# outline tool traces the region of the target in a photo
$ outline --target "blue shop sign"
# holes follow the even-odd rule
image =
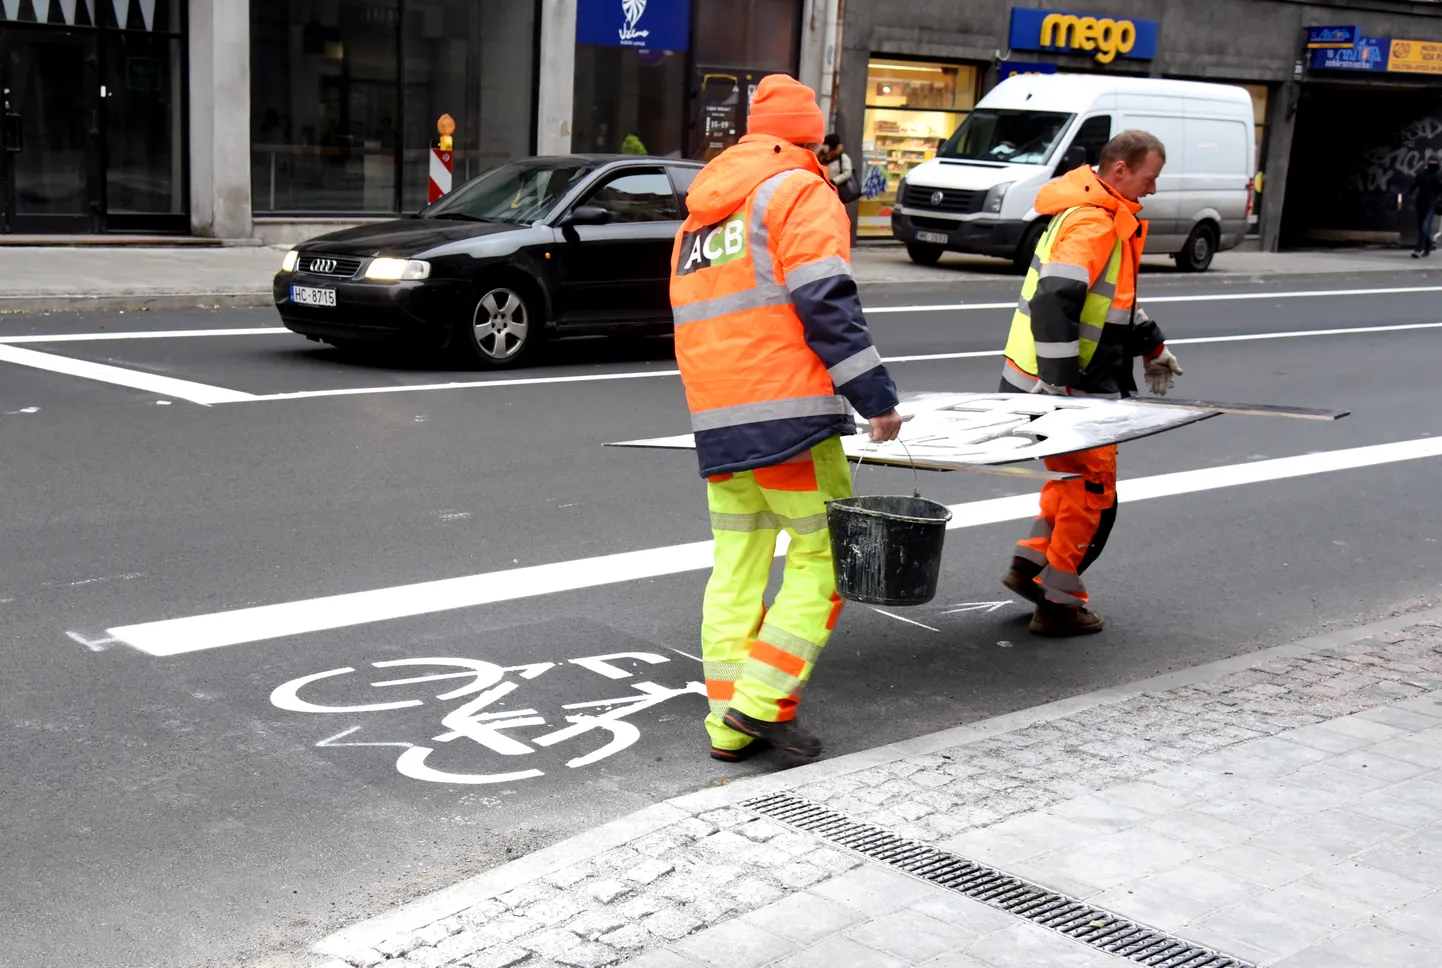
[[[1108,65],[1118,56],[1130,59],[1149,60],[1155,58],[1158,42],[1159,24],[1156,20],[1128,19],[1055,11],[1012,8],[1009,41],[1010,48],[1016,50],[1039,50],[1070,53],[1093,53],[1097,62]]]
[[[1390,38],[1361,37],[1355,46],[1343,49],[1331,48],[1312,50],[1311,67],[1320,70],[1338,70],[1372,72],[1386,72],[1388,65],[1388,55],[1391,45]]]
[[[1056,64],[1035,62],[1003,61],[1000,66],[999,80],[1003,80],[1018,75],[1041,74],[1056,74],[1058,69]]]
[[[1354,25],[1345,26],[1313,26],[1308,28],[1307,49],[1325,49],[1329,48],[1344,49],[1355,47],[1362,38],[1361,27]]]
[[[576,39],[577,44],[630,47],[654,50],[684,51],[689,49],[690,14],[691,0],[577,0]]]

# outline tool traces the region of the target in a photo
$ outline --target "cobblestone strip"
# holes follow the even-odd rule
[[[1442,624],[1418,624],[1407,630],[1286,658],[1272,658],[1239,672],[1161,692],[1145,693],[931,754],[909,757],[796,787],[794,793],[840,812],[886,827],[900,836],[931,844],[1030,811],[1130,781],[1232,745],[1442,689]],[[349,952],[326,968],[442,968],[601,968],[623,962],[832,878],[863,863],[861,858],[733,806],[684,819],[371,949]]]

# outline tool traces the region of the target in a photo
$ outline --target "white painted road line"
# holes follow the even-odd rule
[[[489,387],[510,387],[551,384],[600,382],[678,376],[680,371],[674,369],[612,373],[453,382],[436,384],[396,385],[248,395],[240,402],[275,401]],[[1263,340],[1442,328],[1442,322],[1392,325],[1194,338],[1167,341],[1172,345]],[[1002,357],[1002,349],[886,357],[882,360],[887,363],[898,363]]]
[[[1369,289],[1290,291],[1284,292],[1245,292],[1145,297],[1142,304],[1233,301],[1381,295],[1442,292],[1442,286],[1396,287]],[[934,305],[866,307],[866,315],[954,311],[999,310],[1014,309],[1017,304],[1016,300],[1003,302],[939,304]]]
[[[254,398],[251,394],[144,372],[14,347],[0,345],[0,361],[147,391],[160,395],[206,405],[237,402]]]
[[[712,542],[697,542],[400,586],[106,629],[106,635],[154,656],[169,656],[320,631],[700,570],[711,567]],[[1118,499],[1131,502],[1411,460],[1442,456],[1442,438],[1426,438],[1160,475],[1121,482]],[[949,530],[1031,518],[1038,508],[1036,495],[1026,494],[955,505]]]
[[[241,336],[288,334],[292,331],[282,327],[253,327],[249,328],[228,328],[184,330],[106,332],[59,334],[34,334],[0,337],[0,344],[53,343],[151,339],[165,339],[195,337]]]

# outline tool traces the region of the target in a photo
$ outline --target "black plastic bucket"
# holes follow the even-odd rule
[[[906,606],[926,604],[936,596],[946,527],[953,513],[945,506],[921,497],[889,496],[864,496],[830,501],[826,506],[838,593],[847,600],[876,605]]]

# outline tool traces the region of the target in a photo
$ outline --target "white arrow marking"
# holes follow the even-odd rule
[[[916,626],[935,632],[939,632],[940,630],[925,624],[876,608],[871,608],[874,612],[894,619],[901,622]]]
[[[409,749],[414,745],[406,742],[354,742],[344,743],[335,742],[360,730],[361,726],[355,726],[320,741],[314,745],[319,748],[324,747],[396,747]]]
[[[1013,601],[960,603],[947,609],[943,614],[952,614],[970,612],[982,612],[991,613],[1012,604],[1018,604]]]

